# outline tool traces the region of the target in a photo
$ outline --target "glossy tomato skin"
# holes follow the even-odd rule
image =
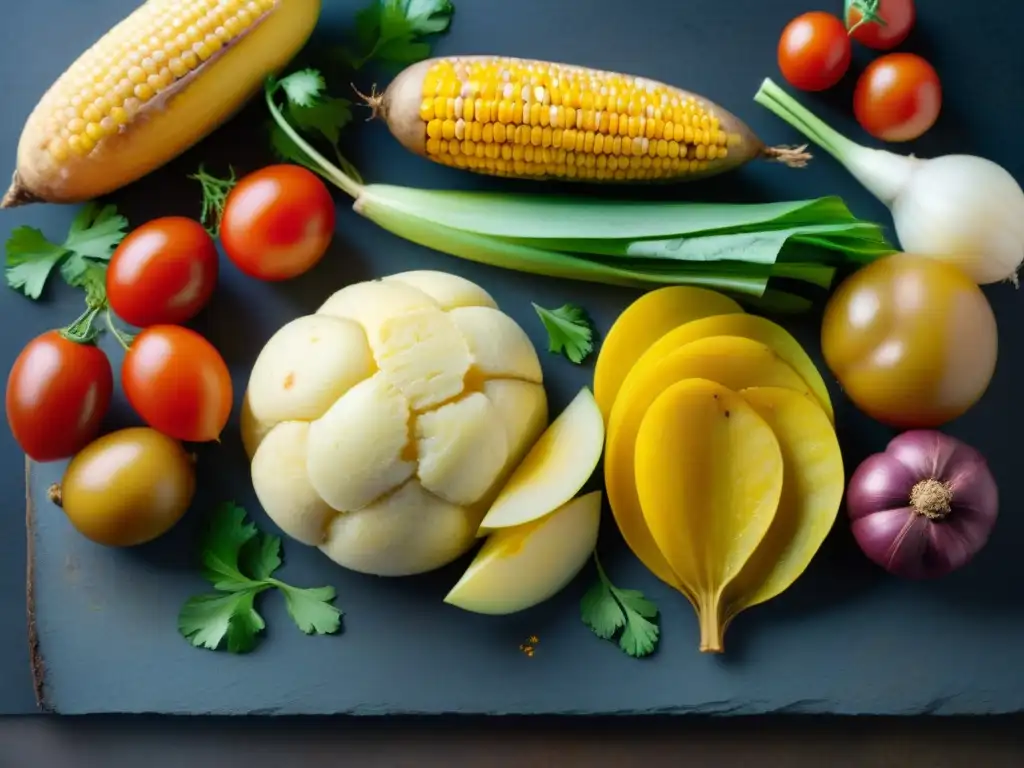
[[[885,55],[873,61],[864,71],[858,80],[854,95],[854,110],[856,118],[865,131],[883,141],[900,142],[913,140],[921,136],[933,126],[941,112],[942,94],[940,79],[934,68],[923,58],[915,54],[899,52]]]
[[[300,166],[283,164],[266,167],[241,179],[228,196],[222,218],[220,238],[226,254],[244,274],[267,281],[278,281],[293,278],[309,270],[321,260],[333,237],[335,222],[334,202],[325,184],[312,172]]]
[[[899,429],[935,428],[962,415],[982,397],[995,370],[998,348],[996,320],[983,291],[959,269],[928,257],[900,253],[873,262],[843,281],[829,300],[823,318],[821,342],[825,361],[849,398],[862,412],[883,423]]]
[[[122,363],[122,386],[131,405],[149,426],[171,437],[186,442],[204,442],[217,440],[227,424],[233,401],[233,389],[229,371],[223,358],[213,345],[198,333],[182,326],[158,325],[144,329],[133,341]]]
[[[138,328],[158,324],[179,324],[192,319],[209,301],[215,289],[218,275],[218,255],[212,238],[197,221],[183,217],[164,217],[146,223],[134,230],[121,242],[111,258],[107,273],[107,295],[111,307],[120,318]]]
[[[878,50],[891,50],[903,42],[909,35],[916,21],[916,11],[915,0],[880,0],[873,12],[886,23],[879,24],[869,20],[861,24],[864,17],[861,7],[871,8],[872,0],[845,0],[845,16],[847,28],[852,31],[851,36],[858,42],[870,48]]]
[[[836,16],[825,12],[813,11],[798,16],[786,26],[780,37],[777,54],[779,68],[785,78],[793,87],[807,91],[821,91],[832,87],[840,81],[850,67],[852,50],[846,27]]]
[[[70,457],[86,446],[98,435],[109,406],[113,389],[113,374],[108,358],[97,346],[70,340],[61,331],[52,330],[37,337],[28,343],[17,358],[9,374],[6,392],[6,414],[11,431],[22,449],[29,457],[39,462],[54,461]]]

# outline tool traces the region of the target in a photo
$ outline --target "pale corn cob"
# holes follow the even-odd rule
[[[742,121],[705,98],[657,81],[571,65],[495,56],[442,57],[415,64],[401,73],[384,93],[368,100],[402,144],[410,150],[442,164],[498,176],[595,181],[685,180],[711,176],[737,167],[755,158],[775,159],[799,168],[808,158],[803,148],[767,148]]]
[[[19,144],[17,169],[12,186],[0,204],[0,208],[37,201],[77,202],[97,197],[135,180],[172,159],[229,118],[260,87],[266,77],[282,68],[307,40],[319,16],[320,0],[148,0],[85,51],[49,89],[28,119]]]

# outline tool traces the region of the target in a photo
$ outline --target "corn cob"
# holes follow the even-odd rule
[[[698,95],[653,80],[564,64],[495,56],[438,57],[405,69],[382,94],[367,98],[376,114],[385,120],[394,136],[408,149],[435,162],[490,175],[525,178],[600,181],[686,180],[712,176],[735,168],[755,158],[775,160],[799,168],[809,159],[803,148],[769,148],[738,118]]]
[[[71,203],[91,199],[126,185],[171,160],[223,123],[257,91],[267,76],[285,66],[310,36],[320,12],[320,0],[148,0],[85,51],[44,95],[28,119],[19,142],[17,168],[11,188],[0,203],[0,208],[40,201]]]

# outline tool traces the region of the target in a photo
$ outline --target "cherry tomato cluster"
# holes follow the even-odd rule
[[[197,220],[174,216],[155,219],[133,230],[117,246],[106,269],[106,306],[92,306],[72,326],[42,334],[25,345],[9,373],[6,394],[6,413],[11,430],[25,454],[39,462],[71,458],[99,435],[115,387],[112,369],[106,354],[92,342],[91,326],[102,314],[126,350],[121,369],[121,384],[130,405],[149,426],[182,442],[217,441],[228,420],[233,403],[232,383],[228,367],[218,350],[200,334],[184,326],[211,301],[219,275],[218,254],[213,238]],[[275,282],[300,275],[318,263],[326,251],[335,227],[334,203],[326,186],[315,174],[299,166],[275,165],[243,177],[226,197],[220,223],[220,239],[228,259],[245,275]],[[108,311],[141,330],[133,337],[118,330]]]
[[[823,11],[808,12],[793,19],[783,30],[778,44],[778,63],[783,76],[793,87],[807,91],[824,91],[838,84],[848,72],[852,59],[852,40],[874,50],[889,52],[872,61],[858,77],[853,100],[854,115],[864,130],[875,138],[890,142],[910,141],[919,137],[932,127],[939,116],[942,98],[940,78],[930,63],[917,54],[892,51],[906,40],[916,21],[915,0],[845,0],[843,18]]]

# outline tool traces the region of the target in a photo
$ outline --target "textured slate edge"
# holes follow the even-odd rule
[[[34,578],[35,562],[35,509],[31,492],[31,461],[27,455],[25,461],[26,527],[27,550],[26,563],[26,595],[27,629],[33,690],[37,708],[44,712],[54,711],[45,698],[45,662],[40,651],[35,612],[35,582]]]

